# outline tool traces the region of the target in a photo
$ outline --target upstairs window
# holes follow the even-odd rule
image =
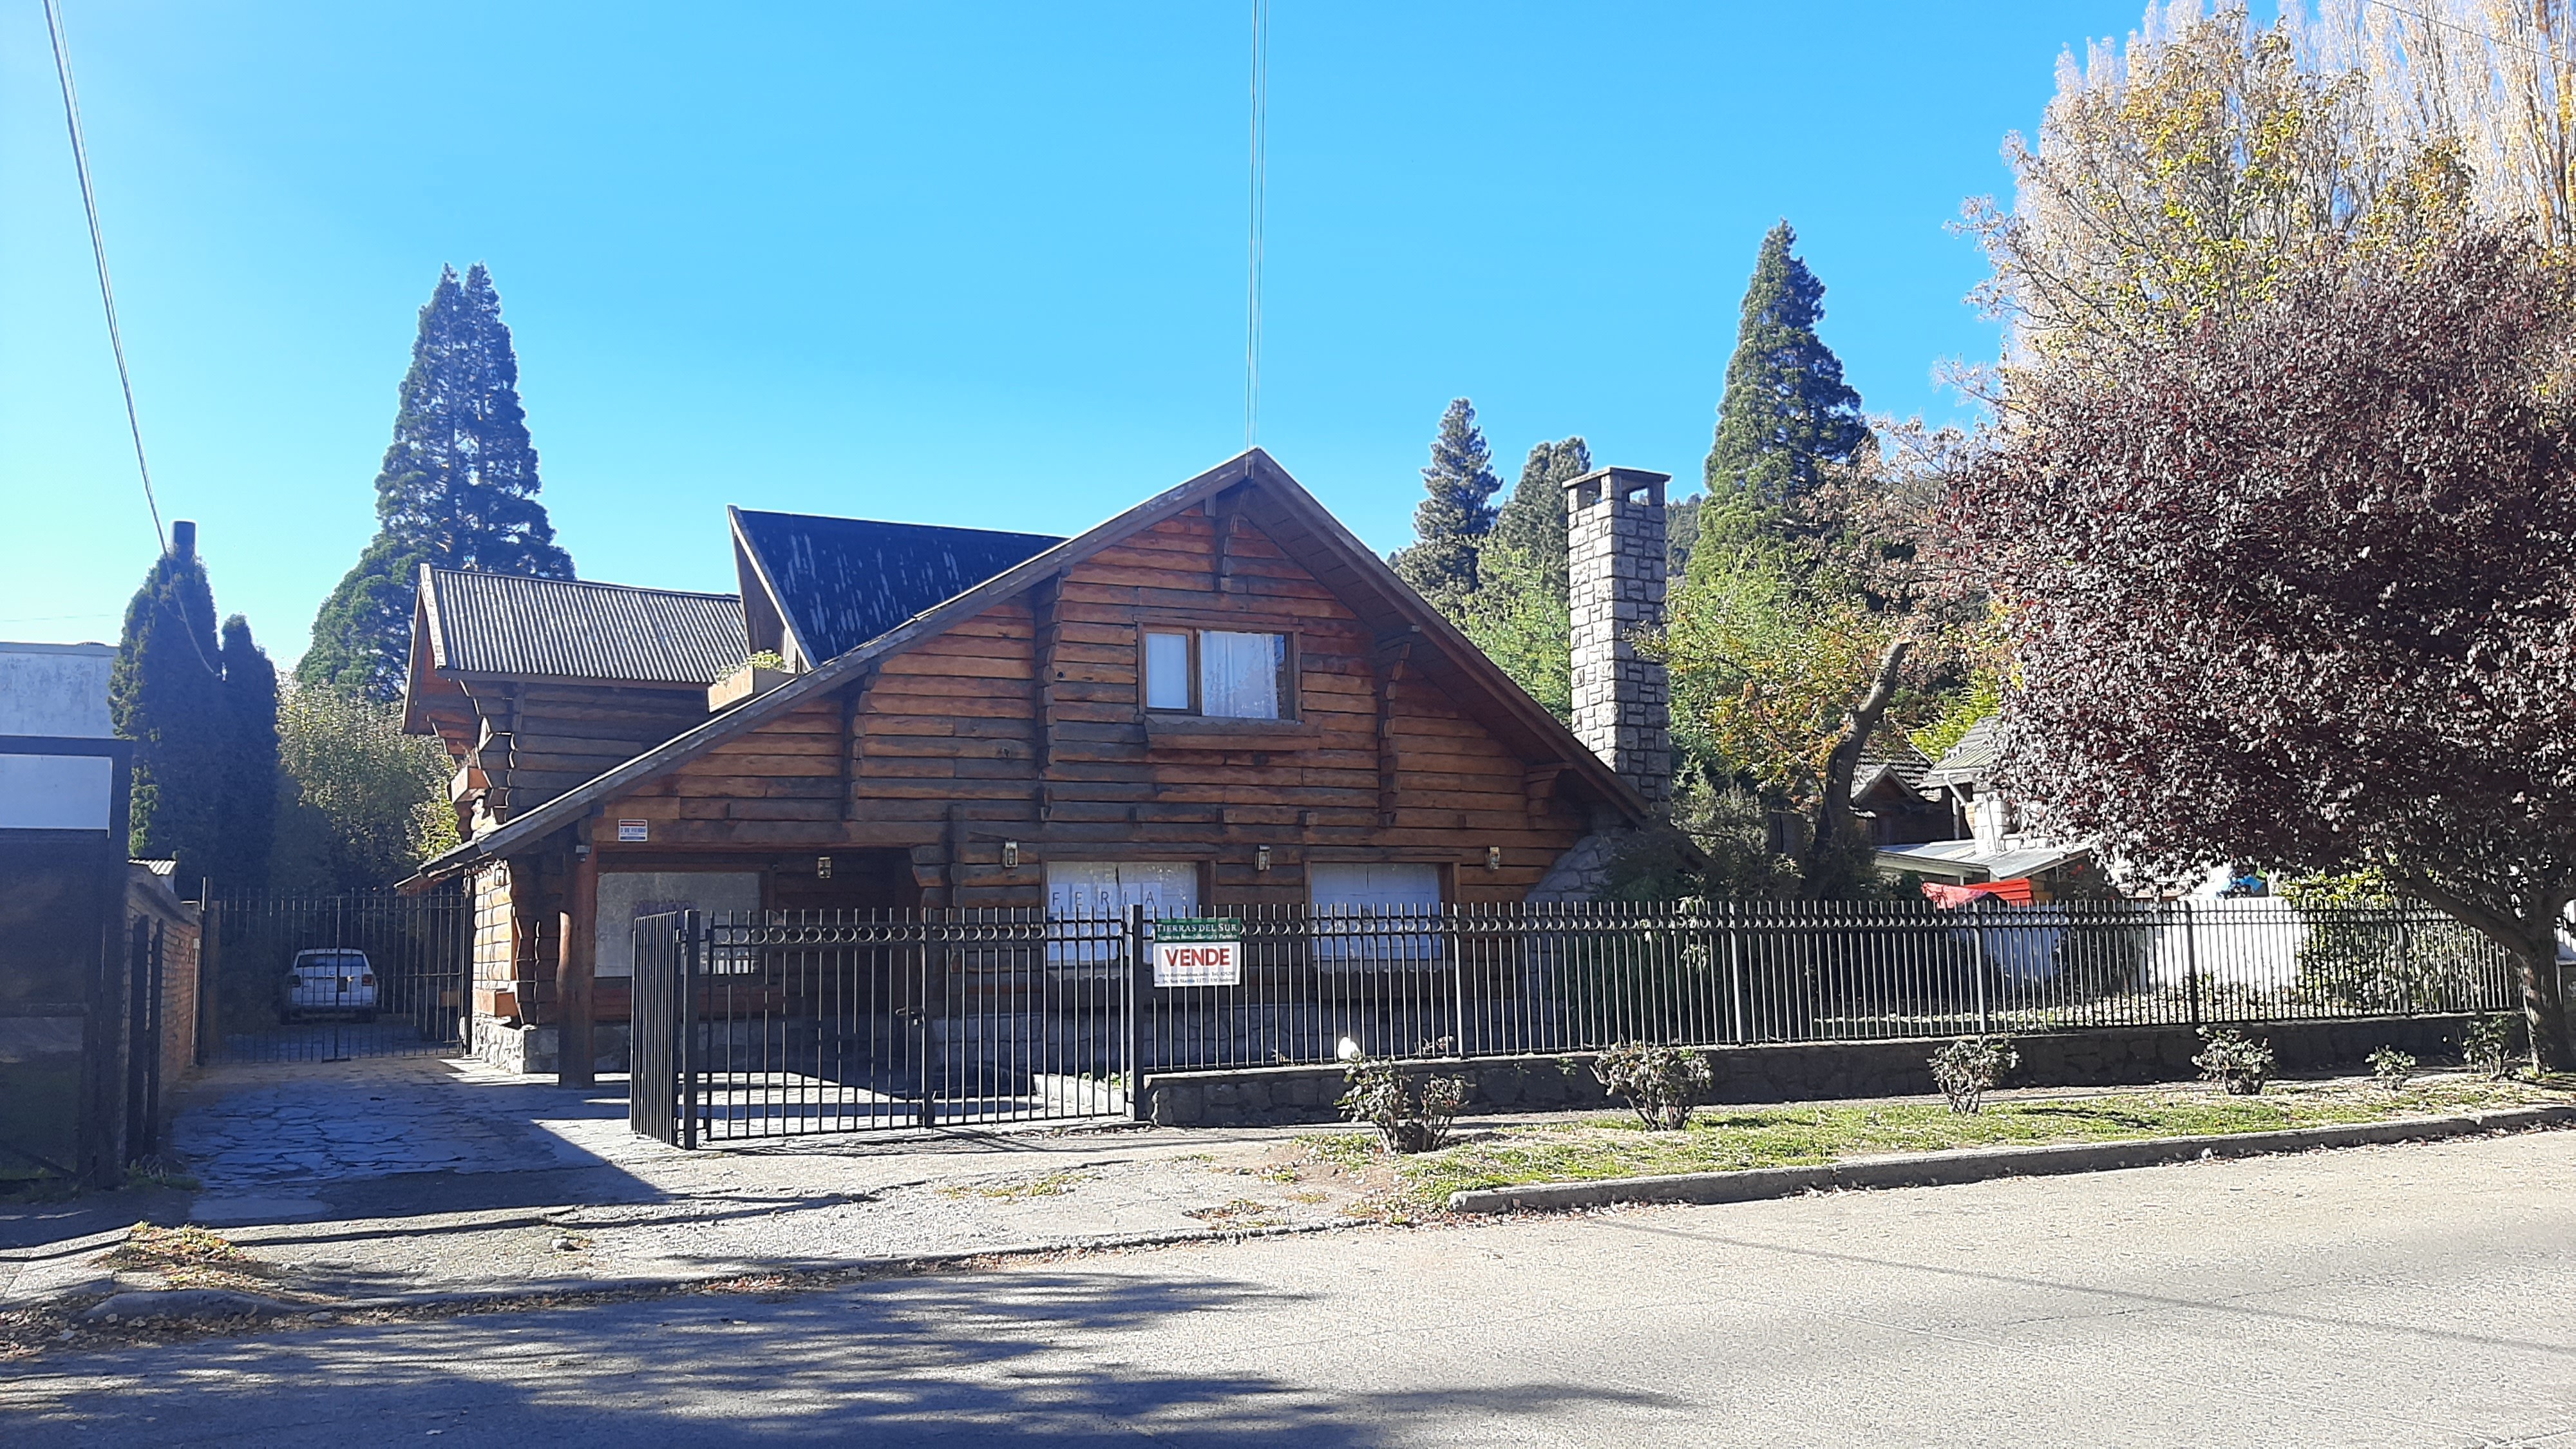
[[[1279,720],[1293,717],[1293,687],[1288,636],[1282,633],[1166,628],[1148,628],[1143,637],[1144,696],[1147,710],[1221,718]]]

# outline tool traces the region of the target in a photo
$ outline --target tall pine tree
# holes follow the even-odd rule
[[[411,366],[401,386],[397,423],[376,484],[379,531],[316,615],[310,647],[297,668],[298,681],[385,699],[397,697],[403,685],[418,569],[421,563],[554,578],[573,578],[573,561],[557,544],[541,502],[538,464],[517,390],[517,362],[489,271],[478,262],[460,279],[449,266],[421,313]]]
[[[1477,551],[1494,524],[1496,514],[1490,500],[1502,485],[1491,467],[1491,451],[1477,426],[1472,402],[1460,397],[1449,404],[1422,475],[1427,496],[1415,511],[1416,543],[1397,552],[1390,561],[1399,575],[1422,596],[1450,612],[1477,588]]]
[[[1775,525],[1781,509],[1815,492],[1826,466],[1850,462],[1870,438],[1858,393],[1845,382],[1841,362],[1814,331],[1823,314],[1821,282],[1794,252],[1795,232],[1784,219],[1765,236],[1742,306],[1738,344],[1729,365],[1713,445],[1704,465],[1708,497],[1695,531],[1700,537],[1745,536]]]
[[[1512,496],[1498,509],[1491,536],[1493,546],[1524,557],[1535,581],[1563,602],[1568,592],[1567,552],[1568,548],[1565,484],[1593,469],[1586,440],[1578,435],[1555,442],[1542,442],[1532,447]]]
[[[175,879],[188,890],[207,877],[223,885],[259,884],[265,866],[276,788],[275,675],[240,615],[226,622],[218,642],[213,596],[190,522],[173,525],[171,547],[155,563],[128,607],[111,682],[111,714],[118,734],[134,742],[130,849],[137,857],[176,858]]]

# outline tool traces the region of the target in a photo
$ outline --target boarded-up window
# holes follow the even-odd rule
[[[1316,919],[1314,927],[1317,959],[1325,961],[1423,961],[1440,959],[1440,936],[1423,925],[1442,908],[1439,866],[1428,863],[1315,863],[1308,866],[1310,896]]]
[[[633,973],[634,922],[649,916],[687,910],[705,913],[755,913],[761,909],[761,875],[756,872],[647,872],[603,871],[598,878],[595,972],[598,977],[627,977]],[[708,961],[701,968],[712,973],[720,969],[719,963]]]
[[[1196,865],[1179,862],[1050,862],[1047,867],[1050,964],[1112,963],[1124,959],[1125,924],[1131,907],[1142,906],[1149,918],[1196,915],[1198,908],[1198,871]]]

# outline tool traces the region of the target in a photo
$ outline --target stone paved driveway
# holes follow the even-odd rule
[[[486,1174],[601,1165],[605,1159],[580,1139],[611,1152],[629,1148],[620,1084],[591,1094],[500,1074],[472,1063],[422,1057],[218,1068],[196,1083],[174,1124],[170,1147],[204,1186],[195,1213],[208,1222],[297,1215],[293,1204],[307,1200],[318,1214],[329,1187],[414,1173]]]

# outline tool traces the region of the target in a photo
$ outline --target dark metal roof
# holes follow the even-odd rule
[[[1064,541],[1054,536],[791,514],[735,510],[736,526],[794,635],[820,664],[875,638],[902,623]]]
[[[741,602],[736,595],[693,593],[472,571],[429,569],[425,577],[435,668],[466,674],[524,676],[675,685],[709,685],[741,664],[748,652]]]

